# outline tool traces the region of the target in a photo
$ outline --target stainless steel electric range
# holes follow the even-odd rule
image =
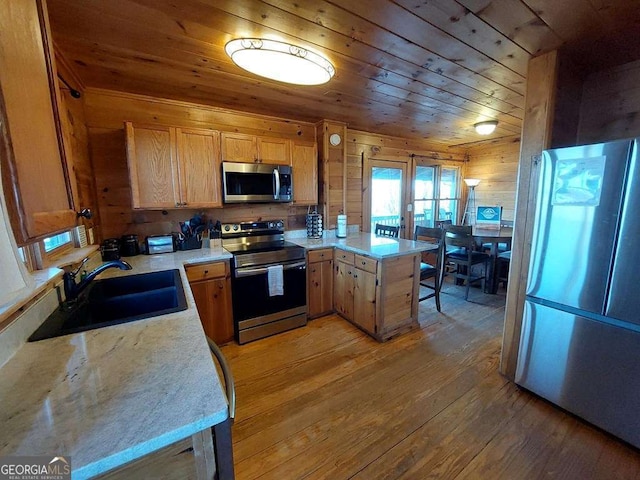
[[[284,222],[280,220],[222,224],[222,246],[233,255],[231,271],[233,313],[236,341],[241,344],[305,325],[307,321],[306,292],[306,265],[304,248],[284,240]]]

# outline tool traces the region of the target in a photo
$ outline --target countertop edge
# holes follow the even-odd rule
[[[179,441],[185,439],[198,432],[204,430],[224,421],[228,418],[228,411],[226,415],[218,413],[204,418],[198,421],[149,440],[141,444],[135,445],[128,449],[77,469],[72,469],[73,479],[87,479],[107,472],[113,469],[125,466],[129,463]]]

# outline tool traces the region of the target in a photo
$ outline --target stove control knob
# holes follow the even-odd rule
[[[269,221],[267,225],[269,229],[272,229],[276,227],[275,222]]]
[[[276,223],[276,228],[281,229],[285,228],[284,227],[283,221],[279,221],[277,222]]]
[[[224,230],[228,232],[230,230],[230,226],[228,225],[224,225]]]
[[[239,225],[235,224],[237,225],[233,225],[233,230],[236,231],[239,229]]]

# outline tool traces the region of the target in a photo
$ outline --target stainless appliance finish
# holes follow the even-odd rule
[[[552,150],[543,152],[531,261],[516,377],[517,383],[640,448],[640,297],[637,293],[640,259],[638,239],[640,235],[640,174],[638,163],[638,140],[633,140]]]
[[[285,165],[271,165],[259,163],[245,163],[223,162],[222,166],[223,176],[223,202],[228,203],[258,203],[289,202],[293,201],[292,167]]]
[[[235,224],[223,224],[221,231],[223,247],[233,254],[232,267],[232,296],[233,312],[236,340],[241,344],[301,326],[307,323],[306,292],[306,264],[304,248],[284,241],[284,223],[280,220],[262,222],[251,222]],[[269,267],[282,264],[284,295],[269,296],[268,281]]]

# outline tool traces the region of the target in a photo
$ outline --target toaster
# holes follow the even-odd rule
[[[170,253],[176,251],[176,244],[175,237],[171,234],[167,234],[163,235],[157,235],[147,236],[145,240],[147,254],[153,254]]]

